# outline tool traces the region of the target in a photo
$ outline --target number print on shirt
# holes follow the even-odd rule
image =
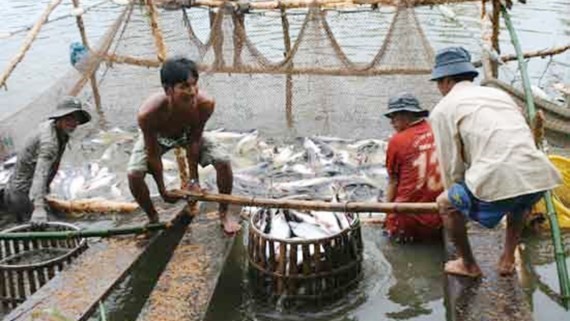
[[[414,167],[417,167],[418,173],[418,178],[416,187],[417,191],[427,185],[428,190],[433,191],[439,190],[443,188],[440,177],[439,171],[439,167],[437,159],[437,154],[432,150],[425,150],[420,152],[419,156],[415,159],[413,163]],[[429,167],[434,167],[434,172],[426,176]]]

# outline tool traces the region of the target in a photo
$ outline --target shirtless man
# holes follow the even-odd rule
[[[214,111],[215,102],[199,89],[197,84],[199,76],[196,65],[193,61],[183,58],[174,58],[165,61],[160,72],[161,81],[164,91],[151,95],[140,107],[137,118],[140,129],[142,133],[134,146],[128,166],[128,177],[130,190],[136,200],[146,213],[151,224],[159,221],[158,214],[150,198],[148,187],[144,179],[146,173],[150,173],[154,179],[160,194],[164,201],[173,203],[185,196],[178,190],[166,190],[164,182],[161,155],[173,148],[178,147],[185,148],[187,156],[190,180],[187,184],[188,191],[201,192],[197,168],[198,163],[204,167],[212,164],[216,168],[218,189],[220,193],[227,194],[231,193],[233,181],[233,175],[229,159],[215,142],[202,135],[206,123]],[[219,216],[225,233],[233,234],[239,231],[241,227],[237,221],[228,215],[228,204],[219,204]]]

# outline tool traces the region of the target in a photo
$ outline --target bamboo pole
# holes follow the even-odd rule
[[[492,0],[492,6],[493,8],[491,22],[492,20],[492,32],[491,41],[492,49],[498,54],[500,54],[499,36],[500,32],[500,12],[501,4],[499,0]],[[491,61],[491,70],[493,78],[498,78],[498,61]]]
[[[107,54],[102,56],[105,60],[113,63],[124,64],[134,65],[139,66],[150,68],[155,68],[160,67],[161,63],[159,60],[148,59],[128,56],[122,56],[114,54]]]
[[[273,1],[254,1],[246,2],[246,6],[251,9],[258,10],[277,10],[282,5],[286,8],[303,8],[315,5],[323,7],[348,6],[373,5],[374,6],[382,5],[389,6],[430,6],[442,4],[481,1],[479,0],[395,0],[288,0],[282,1],[277,0]],[[219,0],[196,0],[191,2],[191,6],[196,6],[216,8],[222,6],[225,1]],[[239,2],[227,2],[237,8]],[[158,1],[160,4],[162,1]]]
[[[436,203],[387,203],[365,202],[356,202],[334,203],[319,201],[291,200],[289,199],[270,199],[223,194],[203,193],[196,193],[184,190],[182,191],[190,200],[200,201],[224,203],[245,206],[265,207],[274,208],[285,208],[303,210],[328,211],[345,212],[383,212],[413,214],[421,214],[438,212],[438,207]]]
[[[90,82],[92,90],[93,96],[97,110],[101,111],[101,99],[98,87],[97,86],[97,80],[94,72],[90,77]],[[89,44],[88,39],[86,34],[83,20],[81,15],[76,15],[76,21],[84,47],[90,52],[92,51]],[[80,5],[79,0],[72,0],[75,9],[79,9]]]
[[[66,200],[61,200],[53,198],[47,198],[48,205],[53,209],[60,212],[69,213],[77,212],[86,213],[131,213],[139,208],[138,204],[133,202],[122,202],[103,200],[92,199]]]
[[[0,88],[3,87],[7,88],[6,85],[6,81],[12,72],[23,58],[33,42],[37,36],[43,25],[47,20],[52,11],[60,4],[62,0],[52,0],[31,30],[29,32],[17,55],[11,60],[8,66],[0,76]]]
[[[107,37],[103,42],[96,52],[91,52],[95,55],[96,59],[89,59],[91,60],[88,65],[87,69],[83,73],[81,79],[79,79],[68,93],[68,95],[75,96],[77,95],[91,76],[94,73],[100,62],[99,59],[100,56],[106,54],[111,45],[115,35],[125,16],[132,8],[132,4],[123,10],[121,14],[117,18],[113,24],[106,33],[104,37]]]
[[[568,271],[566,263],[564,247],[561,239],[559,223],[553,203],[551,191],[546,191],[544,195],[548,216],[552,233],[551,233],[553,243],[561,294],[564,304],[568,307],[570,300],[570,283]],[[525,94],[526,102],[530,123],[533,124],[536,113],[532,92],[530,86],[530,82],[526,67],[526,63],[523,57],[518,37],[511,22],[510,15],[504,6],[501,6],[501,10],[514,47],[518,57],[519,68],[521,72]],[[543,148],[543,144],[538,144],[539,148]]]
[[[485,3],[483,3],[481,8],[482,12],[481,19],[481,37],[483,49],[481,58],[479,67],[483,66],[483,75],[485,80],[494,79],[492,71],[492,66],[489,53],[486,49],[492,49],[492,24],[490,19],[486,13]]]
[[[530,51],[523,54],[523,58],[527,59],[529,58],[533,58],[537,57],[544,58],[548,56],[552,56],[563,53],[566,51],[570,50],[570,44],[567,45],[538,50],[534,51]],[[504,55],[500,57],[504,62],[517,60],[517,54],[510,54],[508,55]],[[482,61],[478,61],[474,61],[473,63],[475,67],[482,67]]]
[[[24,27],[23,27],[4,33],[0,34],[0,39],[6,39],[11,37],[17,34],[25,32],[31,30],[31,28],[35,25],[28,25]],[[70,13],[71,14],[67,14],[51,19],[47,19],[44,24],[45,25],[62,20],[69,18],[74,16],[74,15]],[[107,3],[110,0],[103,0],[96,3],[85,8],[83,12],[85,13],[95,8]]]
[[[150,18],[150,23],[152,31],[153,36],[155,40],[155,45],[157,49],[157,57],[160,62],[164,61],[166,57],[166,50],[165,46],[164,41],[160,27],[156,10],[153,0],[145,0],[145,4],[147,8]]]
[[[99,229],[86,230],[64,231],[29,232],[0,233],[0,240],[59,240],[94,237],[106,237],[133,234],[143,234],[149,232],[163,230],[170,227],[172,223],[158,223],[154,224],[150,224],[142,226],[126,227],[119,228]]]

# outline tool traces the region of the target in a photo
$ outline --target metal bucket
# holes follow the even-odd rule
[[[0,305],[2,310],[6,311],[14,308],[25,300],[72,262],[75,258],[87,248],[87,243],[85,239],[75,238],[70,238],[63,240],[0,240]],[[43,231],[59,231],[80,230],[75,226],[70,224],[58,222],[49,222]],[[31,224],[25,224],[2,231],[2,233],[27,232],[32,231]]]

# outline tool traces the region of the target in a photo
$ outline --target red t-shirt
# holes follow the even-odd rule
[[[387,171],[391,179],[396,179],[398,183],[394,202],[434,202],[438,196],[443,190],[432,131],[427,121],[422,120],[417,123],[393,136],[388,143],[386,163]],[[386,228],[391,235],[424,239],[439,235],[442,222],[438,213],[411,215],[403,214],[389,214],[386,221]]]

